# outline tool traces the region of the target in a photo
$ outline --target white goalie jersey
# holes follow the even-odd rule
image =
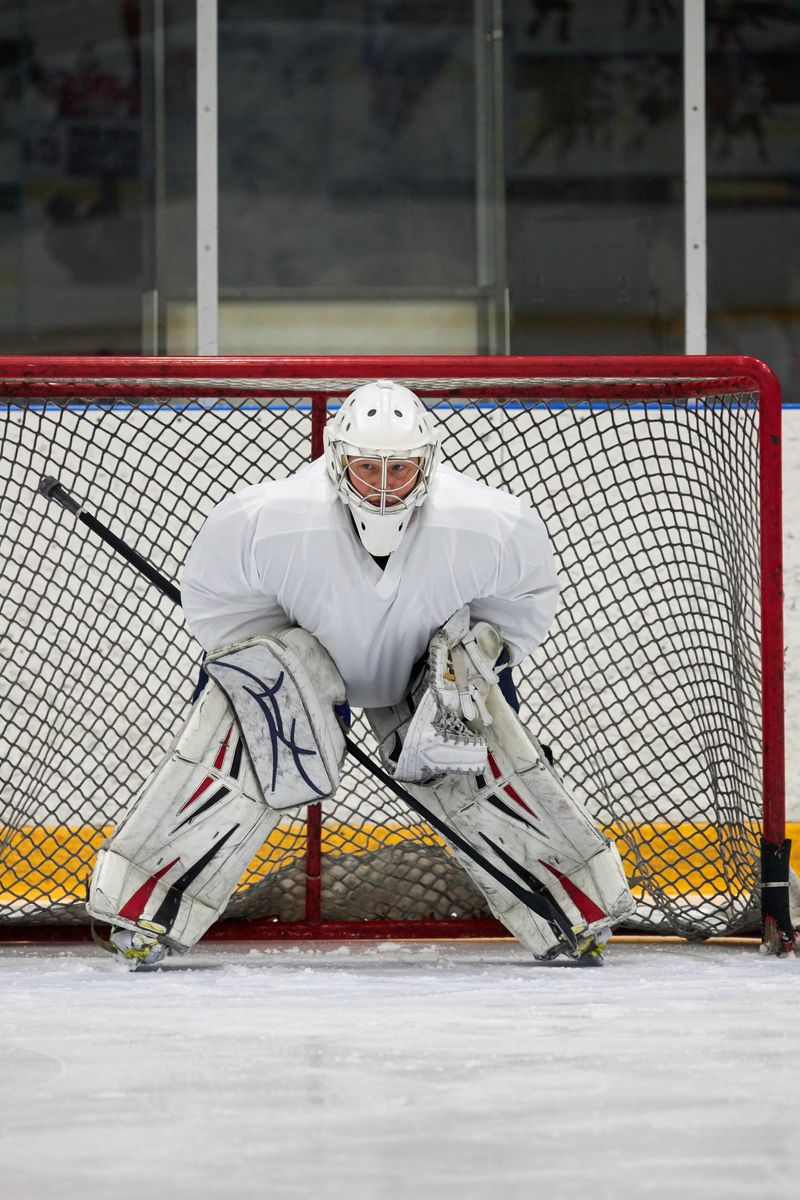
[[[189,552],[181,583],[182,604],[190,628],[205,649],[269,633],[288,624],[298,625],[315,636],[330,654],[344,680],[351,705],[374,708],[397,703],[403,698],[414,663],[425,653],[434,631],[466,603],[473,620],[486,620],[497,628],[515,663],[534,650],[548,632],[555,610],[559,586],[547,532],[536,512],[515,497],[468,478],[448,466],[439,466],[426,504],[409,514],[409,528],[383,570],[362,546],[348,510],[340,504],[321,458],[286,479],[254,485],[223,501],[210,515]]]

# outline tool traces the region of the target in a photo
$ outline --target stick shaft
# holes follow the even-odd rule
[[[376,778],[405,802],[415,812],[448,841],[532,910],[537,912],[555,928],[560,928],[567,941],[574,946],[575,938],[568,928],[560,925],[557,911],[549,899],[542,895],[536,896],[527,885],[522,884],[510,874],[500,868],[443,821],[424,804],[409,793],[404,787],[385,772],[351,739],[346,737],[345,742],[348,752]]]
[[[93,532],[105,543],[148,579],[155,587],[176,604],[180,604],[180,591],[141,555],[116,535],[106,526],[91,514],[85,511],[82,505],[53,477],[46,476],[40,481],[39,491],[48,499],[57,503]]]
[[[177,605],[181,603],[180,590],[168,580],[149,562],[119,538],[110,530],[94,517],[86,513],[81,513],[77,519],[96,534],[142,574],[160,591]]]

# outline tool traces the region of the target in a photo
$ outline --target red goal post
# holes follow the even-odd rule
[[[748,928],[759,911],[787,937],[782,666],[781,389],[771,369],[748,357],[449,357],[2,358],[4,508],[12,514],[2,553],[10,590],[10,699],[5,724],[8,804],[0,829],[0,936],[70,929],[83,920],[81,895],[97,846],[147,773],[183,708],[197,652],[162,598],[35,494],[39,475],[52,474],[174,582],[189,543],[211,505],[239,486],[291,470],[320,453],[325,416],[358,383],[383,376],[404,381],[433,406],[445,427],[445,451],[455,465],[538,504],[554,537],[566,577],[566,609],[520,685],[525,714],[553,739],[557,765],[619,845],[642,901],[642,927],[700,937]],[[240,885],[218,933],[254,936],[379,936],[502,932],[431,832],[394,810],[361,773],[352,772],[352,804],[329,814],[312,807],[306,829],[287,828]],[[76,676],[88,701],[88,718],[66,694]],[[110,695],[120,697],[113,727],[106,714]]]

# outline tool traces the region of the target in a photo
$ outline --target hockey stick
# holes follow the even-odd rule
[[[180,604],[180,590],[162,576],[150,563],[120,539],[109,529],[84,509],[80,502],[74,499],[54,476],[43,476],[40,481],[38,491],[48,499],[54,501],[71,514],[79,521],[96,534],[142,574],[159,590],[176,604]]]
[[[453,830],[424,804],[413,796],[381,768],[345,733],[345,745],[349,754],[449,842],[544,920],[574,948],[577,940],[565,916],[553,901],[546,887],[521,865],[516,863],[499,847],[485,838],[488,844],[527,886],[522,885],[499,868]],[[181,601],[179,590],[142,556],[120,539],[106,526],[85,510],[81,503],[73,498],[54,476],[43,476],[38,491],[49,500],[54,501],[74,516],[149,580],[161,593],[178,605]]]

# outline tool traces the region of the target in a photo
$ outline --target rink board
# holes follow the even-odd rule
[[[102,828],[55,825],[3,831],[9,846],[0,880],[0,903],[12,908],[41,904],[44,911],[50,905],[82,903],[85,896],[95,857],[104,840],[114,831],[112,825]],[[609,827],[603,831],[617,842],[629,878],[635,875],[635,855],[631,846],[669,881],[669,890],[676,895],[695,895],[708,898],[741,892],[742,884],[726,879],[722,854],[724,827],[686,822],[676,825],[666,821],[633,827]],[[422,824],[364,823],[358,826],[330,819],[322,825],[322,856],[367,855],[406,843],[442,846],[442,840]],[[253,860],[236,890],[244,891],[256,881],[302,861],[306,852],[305,822],[295,821],[279,825]],[[787,835],[792,841],[791,867],[800,875],[800,822],[787,823]],[[721,867],[716,877],[709,871],[718,859]],[[25,862],[25,879],[18,877],[20,862]],[[755,841],[760,831],[753,829],[745,832]],[[669,879],[674,866],[674,879]]]

